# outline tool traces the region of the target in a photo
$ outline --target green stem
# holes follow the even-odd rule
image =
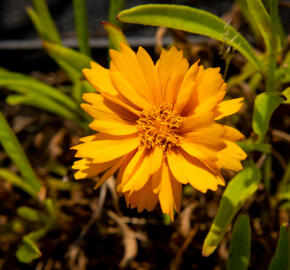
[[[270,7],[271,27],[271,36],[269,50],[268,55],[269,53],[268,64],[268,71],[266,83],[266,91],[268,92],[275,91],[275,77],[277,52],[278,48],[277,31],[277,25],[273,22],[277,21],[278,11],[277,0],[271,0],[270,3]]]
[[[77,34],[78,41],[79,45],[79,48],[81,52],[88,56],[91,56],[91,53],[89,45],[88,30],[87,12],[86,7],[86,1],[84,0],[73,0],[74,14],[75,23]]]

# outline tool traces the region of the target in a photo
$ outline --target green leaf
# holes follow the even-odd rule
[[[251,230],[250,223],[248,215],[240,215],[234,225],[233,232],[231,239],[229,251],[229,259],[227,263],[227,270],[244,270],[248,269],[250,259],[251,241]]]
[[[59,89],[55,88],[33,78],[17,73],[7,71],[3,72],[0,71],[0,86],[4,87],[10,90],[18,92],[24,94],[33,94],[39,96],[39,97],[44,96],[56,101],[77,112],[79,112],[79,105],[66,95],[62,93]]]
[[[261,178],[261,174],[259,168],[251,161],[245,169],[237,174],[230,182],[227,186],[221,200],[217,214],[215,217],[210,229],[203,244],[202,252],[203,256],[208,256],[213,253],[223,238],[226,232],[229,225],[236,214],[242,207],[244,205],[245,201],[249,199],[254,193],[257,190],[259,182]]]
[[[270,265],[269,270],[288,270],[290,266],[289,259],[289,244],[290,236],[289,232],[288,227],[287,225],[282,225],[280,228],[280,235],[277,246],[275,254],[272,260]]]
[[[17,167],[22,175],[27,184],[29,184],[36,192],[40,191],[41,184],[34,172],[21,146],[17,138],[9,126],[6,120],[0,111],[0,141],[5,151],[10,158]]]
[[[19,261],[25,263],[29,263],[34,260],[40,257],[41,257],[42,253],[41,252],[38,248],[35,242],[37,241],[44,236],[47,232],[49,228],[45,227],[33,232],[32,232],[28,234],[23,237],[23,243],[18,249],[16,252],[16,256]]]
[[[6,169],[1,169],[0,167],[0,179],[2,179],[8,182],[21,189],[25,192],[27,193],[31,196],[36,199],[38,199],[38,196],[36,190],[22,178]]]
[[[259,151],[263,153],[270,154],[271,152],[271,148],[272,148],[271,144],[265,143],[259,143],[255,142],[250,139],[247,139],[249,140],[237,142],[238,145],[247,153],[249,153],[255,151]]]
[[[87,12],[86,5],[86,1],[84,0],[73,0],[74,14],[75,23],[76,27],[77,34],[79,46],[80,51],[84,54],[88,56],[92,55],[91,54],[89,45],[88,30]]]
[[[19,261],[23,263],[29,263],[34,260],[38,258],[42,255],[35,242],[28,238],[23,243],[17,250],[16,252],[16,256]]]
[[[22,206],[17,209],[17,214],[21,217],[30,221],[36,222],[41,220],[41,216],[39,211],[36,211],[36,210],[29,207],[23,206]]]
[[[63,46],[58,44],[54,44],[49,42],[43,42],[43,46],[48,53],[56,62],[61,61],[62,61],[68,65],[73,69],[80,74],[81,74],[83,68],[89,68],[90,64],[91,58],[81,53],[69,48]]]
[[[256,24],[253,22],[252,17],[250,13],[247,5],[246,0],[235,0],[235,1],[239,6],[242,12],[242,13],[246,19],[250,26],[252,31],[258,39],[262,38],[259,29],[258,29]]]
[[[261,34],[265,43],[268,52],[270,50],[270,46],[271,40],[270,42],[272,28],[271,27],[271,23],[270,16],[265,8],[262,1],[260,0],[246,0],[248,8],[251,17],[252,23],[253,21]]]
[[[30,17],[38,33],[43,40],[52,42],[60,44],[61,42],[60,36],[52,18],[45,0],[32,0],[34,9],[30,8],[27,9],[28,14]]]
[[[109,17],[108,15],[109,21],[110,23],[118,27],[119,28],[121,28],[121,23],[116,18],[118,13],[124,8],[126,0],[110,0]]]
[[[185,31],[196,34],[204,35],[220,41],[238,50],[242,54],[259,70],[264,70],[259,60],[256,56],[252,48],[242,35],[238,32],[230,25],[218,17],[208,12],[187,6],[175,5],[149,4],[147,5],[142,5],[123,11],[118,14],[118,19],[123,22],[166,27]]]
[[[11,95],[7,97],[7,103],[11,105],[20,105],[18,104],[28,105],[56,114],[75,122],[76,123],[80,125],[82,125],[85,123],[81,123],[80,118],[73,112],[62,105],[50,99],[41,97],[37,96],[39,95],[30,94],[26,95]]]
[[[273,113],[283,101],[283,99],[274,94],[265,93],[261,93],[263,94],[258,95],[255,100],[253,118],[252,126],[254,131],[259,137],[258,143],[259,142],[263,142],[266,134],[268,130],[270,119]]]
[[[126,44],[129,45],[129,44],[125,36],[121,30],[122,29],[120,29],[114,25],[108,22],[102,22],[103,27],[104,27],[108,34],[111,42],[111,46],[110,48],[120,51],[120,44],[121,42]]]

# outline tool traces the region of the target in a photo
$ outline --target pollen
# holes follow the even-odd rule
[[[137,121],[137,126],[139,131],[140,145],[144,146],[148,149],[151,149],[158,145],[165,153],[173,147],[179,145],[179,141],[181,137],[179,134],[179,129],[183,121],[183,117],[180,116],[173,111],[171,105],[163,104],[158,107],[154,107],[150,109],[142,110],[140,117]]]

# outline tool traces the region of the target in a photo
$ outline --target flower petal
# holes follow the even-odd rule
[[[238,112],[243,105],[242,100],[243,102],[243,98],[238,98],[234,99],[228,100],[223,101],[217,105],[214,112],[215,112],[215,120],[218,120],[230,115],[234,114],[234,113]]]
[[[225,140],[226,146],[227,147],[217,153],[218,159],[217,164],[222,168],[235,171],[239,171],[242,170],[242,166],[240,162],[240,161],[245,159],[247,156],[245,152],[235,143],[227,140]]]
[[[163,213],[165,213],[170,216],[172,221],[173,221],[174,217],[174,210],[173,212],[174,204],[177,205],[180,203],[174,201],[175,197],[174,194],[173,189],[170,172],[167,164],[164,162],[162,166],[161,183],[160,185],[159,198],[160,205]]]
[[[109,70],[104,68],[98,64],[96,63],[91,64],[93,68],[94,69],[83,69],[83,73],[84,75],[94,88],[100,92],[106,92],[116,96],[117,92],[114,87],[111,81],[109,74]]]
[[[137,212],[141,212],[145,209],[149,211],[152,211],[155,207],[158,202],[158,195],[152,192],[151,184],[151,180],[149,179],[142,189],[135,191],[131,194],[128,192],[125,193],[125,197],[127,204],[131,206],[131,208],[133,208],[137,207]]]
[[[109,177],[110,177],[118,170],[121,165],[124,158],[120,158],[111,168],[107,171],[106,172],[98,181],[96,185],[95,184],[94,189],[97,189],[109,179]]]
[[[132,49],[125,44],[121,42],[121,52],[116,51],[114,50],[110,50],[110,54],[114,68],[109,68],[112,70],[118,70],[130,84],[135,90],[141,96],[147,100],[147,101],[152,102],[151,98],[151,92],[149,88],[148,84],[145,78],[144,74],[136,57],[136,55]]]
[[[122,156],[130,152],[138,147],[139,143],[139,138],[135,136],[116,136],[100,134],[97,133],[96,140],[80,144],[71,148],[77,150],[75,157],[85,158],[89,158],[93,159],[93,163],[100,163],[107,162]]]
[[[198,160],[178,151],[174,152],[172,151],[168,154],[167,158],[170,170],[173,175],[180,183],[185,184],[189,183],[196,189],[204,193],[209,189],[214,191],[217,190],[217,185],[221,182],[219,175],[215,174],[199,161]]]
[[[138,162],[135,167],[131,172],[132,173],[128,176],[129,180],[124,179],[125,184],[124,185],[122,190],[123,192],[130,191],[130,193],[134,191],[136,191],[140,189],[146,184],[148,180],[151,175],[158,171],[162,163],[163,154],[162,150],[158,147],[157,147],[149,151],[144,150],[138,161]]]
[[[232,141],[236,141],[240,140],[244,138],[244,135],[241,133],[236,129],[229,126],[223,126],[226,132],[225,133],[223,137],[228,140]]]
[[[149,54],[141,47],[139,47],[137,53],[137,59],[143,72],[145,78],[147,82],[148,86],[150,90],[150,94],[148,93],[150,96],[153,104],[157,106],[162,105],[160,104],[164,101],[161,99],[161,88],[156,69],[154,64]]]
[[[106,170],[112,166],[118,161],[116,160],[115,160],[100,164],[96,164],[92,163],[90,159],[87,159],[85,158],[74,162],[72,168],[77,170],[79,171],[74,174],[75,179],[81,179],[88,178],[96,176],[102,172]]]
[[[111,79],[114,85],[118,92],[122,95],[129,101],[133,104],[143,109],[149,107],[149,104],[146,99],[139,94],[124,77],[120,72],[112,72],[111,70],[110,75]]]

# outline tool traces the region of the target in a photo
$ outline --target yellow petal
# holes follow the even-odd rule
[[[145,209],[149,211],[152,211],[155,207],[158,202],[158,195],[152,192],[151,184],[151,180],[149,180],[141,190],[135,191],[131,194],[128,192],[125,193],[125,197],[127,204],[131,206],[131,208],[133,208],[137,207],[137,212],[141,212]]]
[[[147,100],[136,91],[127,80],[123,77],[121,73],[117,72],[110,72],[110,76],[114,85],[118,92],[122,95],[129,101],[133,104],[143,109],[150,106],[147,101]]]
[[[193,130],[184,134],[183,133],[183,138],[188,142],[198,144],[202,144],[208,146],[213,149],[217,151],[221,150],[222,149],[226,146],[223,141],[224,136],[226,132],[226,131],[223,125],[218,124],[214,123],[205,127],[197,128]]]
[[[94,69],[83,69],[83,74],[95,89],[102,93],[107,92],[113,95],[116,95],[117,93],[112,83],[109,75],[108,70],[95,63],[94,65],[93,63]]]
[[[144,97],[147,101],[152,102],[150,99],[151,93],[143,72],[137,59],[134,51],[124,43],[121,43],[121,52],[113,51],[115,50],[110,50],[110,54],[114,68],[110,70],[118,70],[136,91],[139,95]]]
[[[122,95],[121,97],[117,96],[114,96],[108,93],[103,93],[103,96],[109,101],[113,103],[117,106],[123,107],[122,108],[127,110],[131,113],[135,114],[136,116],[140,116],[140,112],[137,107],[135,108],[131,105],[129,105],[126,101],[122,99]]]
[[[74,179],[79,179],[88,178],[96,176],[102,172],[106,170],[110,167],[115,163],[118,162],[115,160],[100,164],[95,164],[90,161],[92,160],[86,159],[80,159],[82,160],[75,161],[72,167],[74,169],[79,170],[79,171],[75,173],[74,177],[76,178]]]
[[[243,98],[237,98],[235,99],[234,99],[223,101],[216,106],[215,111],[215,120],[219,120],[220,119],[238,112],[243,105],[242,100],[243,102]]]
[[[163,151],[158,147],[157,147],[150,151],[148,151],[144,150],[137,163],[136,164],[135,168],[131,171],[131,173],[128,177],[128,181],[124,180],[125,184],[122,190],[123,192],[130,191],[130,193],[134,191],[136,191],[142,188],[148,181],[149,177],[153,174],[158,171],[162,163],[163,153]]]
[[[75,157],[85,158],[89,158],[93,159],[93,163],[101,163],[113,160],[126,154],[138,147],[139,143],[139,138],[134,136],[116,136],[108,135],[104,136],[104,134],[97,134],[100,135],[98,140],[93,141],[80,144],[71,148],[77,150]]]
[[[157,74],[155,66],[149,54],[141,47],[139,47],[137,53],[137,59],[143,72],[145,78],[147,82],[150,92],[148,95],[152,101],[151,103],[157,106],[162,105],[160,104],[164,101],[161,99],[161,88],[159,80],[157,76]]]
[[[244,138],[244,135],[241,133],[236,129],[229,126],[224,126],[225,131],[226,131],[223,137],[228,140],[232,141],[236,141],[240,140]]]
[[[109,179],[109,177],[110,177],[118,170],[122,163],[123,159],[124,158],[120,158],[111,168],[107,171],[106,172],[98,181],[96,185],[95,184],[94,189],[97,189]]]
[[[161,208],[163,213],[165,213],[170,216],[172,221],[173,221],[174,217],[174,210],[173,212],[174,204],[174,197],[172,184],[169,169],[167,164],[163,162],[162,170],[161,181],[159,195],[159,200]]]
[[[179,113],[181,113],[184,108],[189,101],[193,93],[196,89],[195,88],[197,84],[195,80],[197,74],[199,69],[198,65],[199,61],[197,61],[189,68],[184,77],[184,79],[177,94],[176,102],[174,105],[174,109]]]
[[[217,151],[205,145],[196,143],[189,142],[185,140],[182,140],[181,144],[180,142],[180,147],[187,153],[192,156],[198,159],[204,160],[215,161],[218,159],[217,156]]]
[[[137,118],[136,114],[131,113],[129,110],[121,106],[107,100],[102,96],[104,95],[93,93],[87,93],[83,94],[83,99],[89,103],[91,104],[84,104],[86,103],[81,104],[81,107],[90,115],[94,118],[103,119],[101,120],[109,119],[118,121],[122,121],[135,123],[137,119]]]
[[[209,189],[213,190],[217,190],[217,186],[220,181],[219,177],[211,171],[203,164],[199,161],[185,154],[178,151],[175,152],[171,151],[167,157],[170,170],[173,175],[180,183],[185,184],[189,183],[196,189],[204,193]]]
[[[235,143],[227,140],[225,140],[226,146],[227,147],[217,153],[218,159],[217,164],[222,168],[235,171],[239,171],[242,170],[242,166],[240,162],[240,161],[245,159],[247,156],[245,152]]]
[[[186,133],[191,131],[195,129],[196,128],[201,128],[209,125],[213,123],[214,121],[214,116],[213,112],[207,112],[208,111],[205,112],[194,114],[184,118],[180,131],[182,133]]]
[[[130,135],[138,132],[138,130],[136,126],[134,125],[114,121],[102,120],[95,119],[89,126],[91,129],[104,133],[112,135],[118,135],[116,136],[125,135]]]
[[[183,58],[183,54],[182,51],[178,51],[174,46],[169,51],[163,50],[159,59],[156,64],[157,71],[161,86],[162,99],[166,101],[170,104],[176,99],[177,92],[181,84],[186,72],[188,68],[188,64],[187,60]]]

